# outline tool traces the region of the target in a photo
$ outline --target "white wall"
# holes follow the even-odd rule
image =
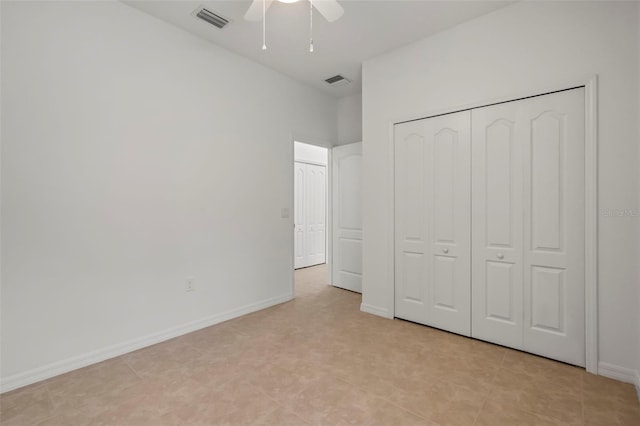
[[[600,209],[632,209],[638,205],[638,146],[637,139],[638,97],[636,6],[631,2],[595,2],[520,2],[405,47],[367,61],[363,66],[364,208],[364,263],[363,308],[388,316],[393,312],[393,227],[391,123],[400,118],[417,117],[422,113],[520,94],[540,92],[567,81],[580,81],[595,73],[599,74],[599,185]],[[600,361],[630,375],[636,368],[636,341],[638,337],[638,217],[611,218],[600,215],[599,220],[599,303]]]
[[[308,162],[321,165],[328,165],[328,149],[323,147],[308,144],[299,142],[294,142],[294,161]]]
[[[342,145],[362,141],[362,93],[347,96],[339,99],[337,112],[338,114],[338,145]]]
[[[334,142],[337,138],[336,100],[118,2],[2,2],[2,381],[4,390],[176,334],[292,297],[292,219],[280,219],[281,207],[293,208],[293,165],[291,138],[294,133]],[[196,292],[185,293],[185,278],[195,277]]]
[[[636,38],[636,43],[638,59],[637,66],[637,76],[640,81],[640,2],[636,2],[637,15]],[[636,389],[640,400],[640,314],[638,315],[637,362],[637,366]],[[638,117],[637,121],[638,125],[638,131],[637,142],[640,146],[640,82],[638,85]],[[640,307],[640,261],[637,265],[639,269],[638,276],[638,307]],[[639,194],[637,208],[636,212],[640,215],[640,194]],[[640,242],[640,230],[639,228],[638,238]],[[638,160],[640,164],[640,154],[639,156]],[[640,180],[639,182],[639,191],[640,193]],[[639,177],[640,179],[640,172]]]

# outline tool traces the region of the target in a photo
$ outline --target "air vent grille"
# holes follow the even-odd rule
[[[200,8],[195,15],[199,18],[211,24],[220,29],[224,28],[229,22],[229,20],[209,10],[204,8]]]
[[[336,75],[334,76],[326,79],[325,82],[333,86],[337,86],[346,84],[350,83],[350,80],[346,78],[341,75]]]

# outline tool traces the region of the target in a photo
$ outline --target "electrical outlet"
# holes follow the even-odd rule
[[[195,291],[195,281],[193,278],[189,278],[186,280],[186,284],[185,291],[187,292],[191,292]]]

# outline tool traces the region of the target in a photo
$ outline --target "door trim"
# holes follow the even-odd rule
[[[303,160],[294,160],[294,163],[300,163],[317,166],[324,167],[328,169],[328,164],[325,164],[318,162]],[[328,151],[331,149],[327,149]],[[295,141],[298,142],[300,141]]]
[[[597,156],[598,152],[598,86],[597,75],[595,75],[585,83],[585,322],[586,370],[591,373],[598,374],[598,237],[598,160]]]
[[[585,87],[585,253],[585,363],[587,372],[598,374],[598,182],[598,75],[594,74],[585,78],[563,82],[557,85],[532,92],[515,94],[511,96],[476,102],[461,106],[433,110],[422,114],[400,117],[389,122],[389,137],[388,156],[390,163],[388,179],[393,183],[395,178],[394,138],[394,124],[494,105],[581,87]],[[390,250],[388,270],[391,274],[390,281],[394,284],[389,288],[388,298],[391,302],[388,307],[389,317],[395,318],[395,202],[390,202],[389,207],[391,220],[387,239]],[[395,187],[391,187],[392,200],[395,200]]]

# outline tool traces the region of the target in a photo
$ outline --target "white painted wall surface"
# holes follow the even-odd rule
[[[323,165],[327,166],[328,162],[328,149],[323,147],[298,142],[294,142],[294,157],[295,161],[305,162],[309,162],[314,164]]]
[[[636,2],[637,19],[636,32],[636,43],[638,60],[636,74],[637,72],[638,80],[640,81],[640,2]],[[637,354],[637,365],[636,369],[637,373],[636,378],[636,390],[638,394],[638,398],[640,399],[640,315],[638,315]],[[637,101],[638,115],[637,121],[638,125],[638,135],[636,140],[638,145],[640,146],[640,82],[638,84],[638,97]],[[638,262],[638,282],[637,280],[638,288],[638,307],[640,307],[640,262]],[[640,188],[636,212],[640,215]],[[640,148],[638,148],[639,154],[638,161],[640,165]],[[638,239],[640,242],[640,228],[638,231]],[[639,189],[640,187],[640,172],[639,174]]]
[[[337,112],[338,114],[338,145],[342,145],[362,141],[362,93],[347,96],[339,99]]]
[[[417,117],[428,112],[519,94],[540,92],[565,81],[580,81],[595,73],[599,74],[599,187],[600,209],[631,209],[638,205],[638,130],[637,15],[634,2],[560,2],[520,2],[405,47],[367,61],[363,66],[364,211],[364,262],[363,309],[383,315],[391,315],[393,306],[393,197],[393,184],[390,123],[399,118]],[[599,215],[599,351],[600,361],[629,373],[637,367],[636,342],[638,335],[638,217],[607,217]]]
[[[307,134],[319,140],[337,140],[336,100],[118,2],[2,2],[2,381],[4,390],[85,363],[291,297],[292,282],[292,218],[281,219],[281,207],[293,208],[291,134]],[[195,277],[196,292],[185,293],[186,277]]]

